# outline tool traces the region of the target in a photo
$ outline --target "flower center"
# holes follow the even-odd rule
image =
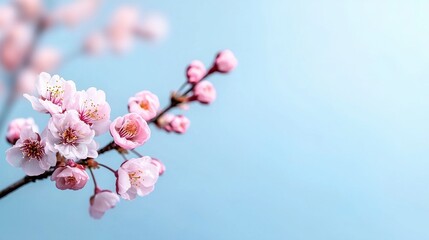
[[[47,99],[48,100],[57,105],[61,105],[62,104],[64,91],[61,85],[54,85],[52,86],[47,86],[47,90],[48,94]]]
[[[139,186],[141,181],[145,181],[144,180],[141,176],[143,172],[140,170],[136,171],[138,172],[132,172],[128,174],[129,176],[131,185],[138,187]]]
[[[76,178],[73,176],[67,176],[69,177],[65,177],[65,184],[68,185],[75,185],[76,183]]]
[[[69,127],[61,134],[62,142],[65,144],[71,144],[75,143],[78,138],[78,137],[75,130]]]
[[[92,99],[88,99],[84,101],[83,109],[81,110],[80,117],[81,120],[90,125],[92,121],[95,121],[103,119],[106,117],[105,114],[100,115],[99,110],[98,112],[99,104],[95,104],[93,100]]]
[[[149,102],[147,101],[141,101],[139,105],[140,105],[141,108],[145,110],[149,110],[150,106]]]
[[[20,149],[25,156],[31,159],[34,159],[41,160],[45,153],[44,150],[44,146],[41,145],[39,141],[36,140],[26,139]]]
[[[134,122],[128,122],[128,121],[120,128],[119,133],[120,136],[128,139],[131,138],[132,138],[137,135],[138,128],[137,124],[132,123]]]

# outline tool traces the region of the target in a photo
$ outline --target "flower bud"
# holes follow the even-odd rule
[[[23,129],[28,127],[32,129],[34,132],[38,132],[38,127],[35,122],[33,118],[26,118],[28,119],[23,118],[19,118],[11,121],[8,127],[6,138],[9,143],[13,144],[17,143],[16,142],[20,137],[21,132]]]
[[[191,62],[191,63],[188,67],[186,73],[188,81],[188,83],[194,84],[199,82],[206,74],[207,73],[206,69],[204,65],[201,61],[197,60],[195,60]]]
[[[234,55],[232,51],[228,50],[224,50],[220,52],[219,52],[215,60],[215,67],[217,71],[223,73],[227,73],[231,71],[237,66],[238,62]]]
[[[194,98],[201,103],[205,104],[209,104],[215,100],[216,98],[216,91],[214,87],[211,82],[207,81],[202,81],[197,84],[193,90],[194,94],[193,98]]]

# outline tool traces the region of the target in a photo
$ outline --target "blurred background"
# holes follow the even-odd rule
[[[152,139],[140,149],[142,153],[160,158],[168,167],[151,195],[128,202],[123,200],[99,221],[89,218],[88,209],[92,186],[77,192],[57,190],[50,180],[27,185],[0,201],[2,239],[74,239],[78,237],[86,239],[140,238],[151,239],[429,239],[429,164],[428,160],[429,54],[429,2],[416,0],[376,1],[290,1],[286,0],[246,1],[209,0],[205,1],[127,1],[143,12],[152,10],[163,14],[169,22],[168,36],[159,42],[141,41],[128,52],[121,54],[108,53],[100,57],[73,54],[92,27],[103,25],[115,9],[125,1],[103,1],[91,24],[81,24],[71,29],[59,26],[41,38],[40,42],[66,49],[65,56],[73,57],[54,71],[67,79],[75,80],[79,90],[94,86],[105,91],[112,108],[112,119],[126,112],[127,98],[146,88],[158,95],[163,105],[167,104],[170,91],[180,86],[185,79],[184,69],[193,59],[199,59],[209,65],[218,50],[230,48],[240,61],[237,68],[231,75],[210,77],[218,92],[218,99],[208,107],[195,104],[185,113],[191,120],[191,127],[184,136],[169,134],[153,128]],[[47,117],[32,110],[29,102],[19,99],[6,120],[18,117],[34,117],[41,128],[46,124]],[[4,187],[21,177],[22,171],[0,161],[0,186]],[[103,188],[114,189],[114,180],[109,172],[100,169],[96,173]],[[100,157],[117,168],[122,160],[118,154],[109,153]],[[107,134],[97,140],[106,144],[110,138]],[[49,6],[57,6],[59,1],[46,1]],[[7,95],[7,87],[3,87],[2,102]],[[3,153],[8,147],[5,141],[0,145]]]

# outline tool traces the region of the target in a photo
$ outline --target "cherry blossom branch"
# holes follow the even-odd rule
[[[93,140],[87,145],[78,141],[79,137],[75,135],[73,131],[80,131],[92,138],[96,135],[104,133],[107,129],[101,132],[89,113],[97,112],[105,106],[109,106],[105,101],[105,96],[103,91],[91,88],[79,95],[75,91],[73,97],[78,97],[82,100],[60,105],[52,95],[46,96],[46,92],[39,93],[39,99],[33,96],[29,99],[35,109],[39,111],[40,104],[44,113],[45,108],[51,115],[47,128],[47,144],[33,128],[32,122],[24,122],[27,126],[17,130],[21,132],[17,138],[12,134],[8,135],[8,141],[14,145],[7,152],[6,160],[12,165],[21,165],[25,173],[33,176],[26,176],[0,191],[0,199],[31,182],[51,177],[60,190],[71,189],[76,190],[84,187],[88,179],[88,175],[85,171],[85,165],[90,173],[94,182],[94,194],[90,199],[90,215],[95,218],[101,218],[106,210],[114,207],[119,200],[119,196],[128,200],[134,199],[137,195],[144,196],[150,193],[153,189],[148,186],[143,187],[139,182],[149,178],[148,182],[152,187],[165,170],[165,166],[160,160],[141,154],[134,149],[142,145],[150,138],[150,129],[148,124],[155,124],[159,127],[169,132],[173,131],[180,134],[185,133],[191,121],[182,115],[166,114],[172,109],[187,103],[197,101],[203,104],[210,104],[216,97],[216,91],[211,83],[203,80],[215,72],[226,73],[234,69],[237,64],[235,57],[228,49],[218,54],[211,68],[207,71],[201,61],[193,61],[187,68],[187,81],[175,92],[171,96],[169,104],[159,112],[159,97],[148,91],[142,91],[129,99],[128,109],[130,113],[116,119],[110,123],[110,133],[114,140],[96,152],[97,143]],[[116,193],[98,188],[93,169],[103,167],[114,173],[117,180]],[[98,162],[94,158],[110,150],[116,151],[125,159],[118,171]],[[63,85],[48,86],[46,91],[51,95],[56,88],[74,89],[73,81],[66,81],[62,78],[58,80]],[[80,106],[75,104],[89,99],[93,101],[88,95],[99,95],[100,103]],[[58,76],[51,77],[48,73],[40,73],[38,84],[44,79],[58,78]],[[27,168],[28,164],[35,160],[40,161],[47,165]],[[127,159],[128,150],[135,154],[140,158]],[[106,118],[101,111],[97,116],[103,116],[103,121],[110,122],[108,111]],[[49,105],[47,109],[40,101],[48,101],[55,106]],[[72,152],[81,147],[87,152],[78,153]],[[54,152],[48,148],[53,145],[58,151]],[[61,92],[61,97],[66,96],[65,92]],[[146,171],[150,171],[145,176],[141,175]],[[93,130],[87,126],[92,123]],[[60,134],[60,137],[55,137],[54,133]],[[68,176],[61,175],[67,171]],[[188,86],[184,93],[180,92]],[[76,162],[72,160],[82,159]],[[75,148],[70,151],[70,147]]]
[[[36,176],[26,176],[20,179],[19,180],[0,191],[0,199],[11,193],[16,190],[24,186],[29,183],[34,182],[45,179],[49,177],[53,174],[54,170],[55,169],[52,169],[40,175]],[[115,149],[119,147],[113,142],[112,142],[101,148],[98,152],[98,154],[102,154]],[[81,160],[76,163],[80,164],[84,163],[87,159],[83,160]]]
[[[19,180],[0,191],[0,199],[6,196],[16,190],[24,186],[29,183],[34,182],[45,179],[49,177],[53,174],[54,170],[55,169],[52,169],[40,175],[36,176],[26,176],[20,179]],[[147,122],[150,123],[154,123],[162,116],[170,110],[177,106],[179,103],[173,100],[172,100],[170,104],[161,111],[153,120]],[[119,150],[120,147],[113,141],[112,141],[98,151],[99,155],[112,150]],[[79,161],[78,162],[79,164],[84,163],[87,159]],[[134,150],[131,150],[139,156],[142,156]],[[186,91],[188,92],[191,91],[193,87],[192,87]],[[104,165],[100,164],[99,165],[104,167]],[[119,154],[123,155],[122,153]]]

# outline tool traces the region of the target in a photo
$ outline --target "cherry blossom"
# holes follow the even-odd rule
[[[170,125],[172,129],[174,132],[182,134],[186,132],[190,125],[190,120],[186,117],[182,115],[177,115],[179,116],[175,116],[173,120],[171,121]]]
[[[194,95],[198,101],[204,104],[208,104],[212,102],[216,99],[216,91],[212,83],[208,81],[201,81],[203,82],[199,82],[195,87],[193,91],[194,93]]]
[[[113,137],[115,143],[125,149],[133,149],[144,144],[150,137],[151,132],[148,126],[146,121],[139,115],[135,113],[130,113],[120,117],[116,118],[110,125],[110,132]]]
[[[77,190],[82,189],[88,181],[89,177],[85,170],[85,169],[82,165],[78,164],[71,160],[68,160],[66,166],[61,166],[56,169],[53,173],[51,177],[51,181],[55,181],[57,189],[66,190],[64,189]]]
[[[119,196],[116,194],[108,190],[102,190],[96,189],[96,193],[90,198],[90,209],[89,207],[90,216],[96,219],[100,219],[105,213],[108,210],[115,207],[116,205],[120,200]]]
[[[94,130],[96,135],[102,134],[108,131],[110,123],[110,113],[111,109],[109,104],[106,101],[106,97],[105,92],[92,87],[85,91],[78,91],[75,95],[73,99],[66,107],[68,110],[72,109],[76,110],[79,114],[80,119],[87,124]]]
[[[39,96],[37,97],[31,96],[27,94],[24,94],[24,97],[28,99],[31,103],[34,110],[41,112],[50,113],[50,114],[61,113],[65,110],[66,103],[71,100],[76,91],[75,83],[72,81],[67,81],[57,75],[52,76],[46,72],[42,72],[39,76],[38,80],[36,84],[37,91]]]
[[[128,108],[130,113],[137,113],[142,116],[144,120],[148,121],[155,117],[160,106],[159,100],[157,96],[149,91],[142,91],[138,93],[133,97],[129,98],[128,103]]]
[[[68,159],[76,160],[81,159],[86,159],[87,157],[96,158],[98,155],[97,148],[97,144],[94,140],[95,132],[84,122],[80,120],[80,116],[78,112],[74,110],[69,110],[62,114],[54,114],[49,121],[47,129],[48,145],[53,152],[58,152],[63,156]]]
[[[133,200],[137,195],[142,196],[147,195],[153,191],[154,187],[159,175],[159,167],[152,163],[152,159],[147,156],[143,156],[145,157],[131,159],[124,162],[118,170],[117,175],[117,180],[116,184],[117,192],[121,197],[127,200]]]
[[[222,73],[227,73],[231,71],[237,66],[238,62],[234,55],[232,51],[227,49],[228,50],[224,50],[218,53],[217,57],[216,55],[215,64],[216,70]]]
[[[204,65],[201,61],[197,60],[195,60],[191,62],[191,63],[188,67],[186,72],[187,80],[188,78],[188,83],[194,84],[197,83],[206,75],[207,71]]]
[[[47,147],[44,139],[37,133],[32,130],[31,127],[27,127],[21,130],[19,139],[13,147],[9,148],[6,152],[6,159],[8,163],[15,167],[21,167],[25,173],[30,176],[34,176],[39,175],[43,173],[51,167],[56,165],[56,157]]]

